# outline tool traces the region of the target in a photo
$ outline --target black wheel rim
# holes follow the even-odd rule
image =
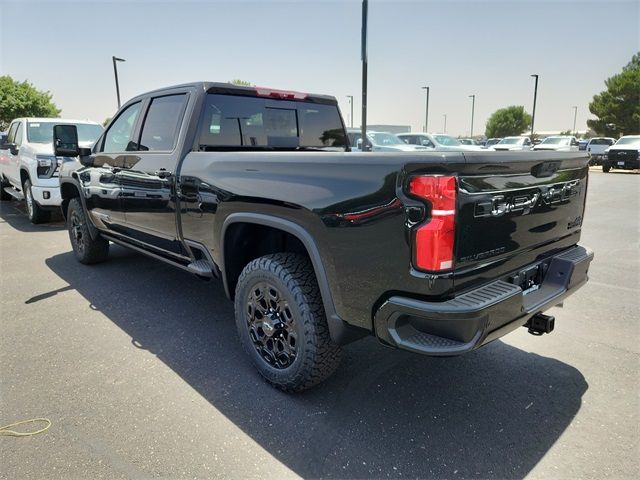
[[[277,369],[285,369],[292,365],[295,360],[297,351],[297,334],[291,308],[279,289],[269,282],[259,282],[251,289],[246,303],[247,323],[250,338],[258,354],[267,364]]]
[[[70,218],[70,235],[76,249],[81,254],[84,250],[84,243],[85,243],[83,231],[83,224],[82,219],[76,211],[72,211]]]

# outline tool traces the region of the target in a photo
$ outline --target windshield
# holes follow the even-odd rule
[[[371,132],[367,134],[373,141],[374,145],[380,145],[384,146],[389,145],[403,145],[406,143],[401,140],[395,135],[390,133],[380,132]]]
[[[27,136],[29,143],[49,144],[53,144],[53,126],[61,123],[57,122],[28,122]],[[90,124],[76,123],[77,130],[79,143],[94,143],[101,134],[103,130],[101,126],[94,124]]]
[[[623,145],[640,144],[640,137],[636,136],[632,137],[628,137],[624,137],[619,139],[616,143],[616,145]]]
[[[524,141],[524,139],[519,137],[508,137],[503,139],[497,144],[507,144],[511,145],[522,144]]]
[[[500,142],[500,139],[490,139],[486,142],[485,146],[489,146],[494,145]]]
[[[276,149],[294,150],[299,149],[345,151],[347,144],[345,131],[336,105],[296,101],[280,101],[266,98],[216,94],[208,94],[205,103],[200,124],[200,149],[205,151],[214,150],[230,150],[249,149],[253,150]]]
[[[453,137],[446,135],[434,135],[435,140],[441,145],[446,146],[461,146],[461,144],[458,140]]]
[[[566,145],[570,145],[571,139],[566,137],[547,137],[540,143],[543,144]]]

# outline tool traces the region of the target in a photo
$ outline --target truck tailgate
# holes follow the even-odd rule
[[[458,178],[458,206],[455,248],[455,285],[458,292],[496,278],[547,257],[578,242],[583,218],[588,178],[588,157],[581,152],[559,153],[523,152],[488,155],[488,152],[465,153],[465,166]]]

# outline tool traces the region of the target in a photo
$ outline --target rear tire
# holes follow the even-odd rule
[[[235,319],[241,343],[257,369],[266,380],[281,390],[295,392],[307,389],[323,381],[335,371],[341,361],[341,349],[330,337],[326,316],[314,271],[308,259],[302,255],[290,253],[279,253],[264,256],[249,263],[240,274],[235,293]]]
[[[611,166],[609,165],[604,165],[603,163],[602,167],[602,171],[605,173],[607,173],[611,170]]]
[[[79,198],[73,198],[69,203],[67,211],[67,227],[72,247],[78,261],[84,264],[94,264],[104,261],[108,257],[109,247],[109,241],[99,236],[95,240],[91,236],[85,211]]]
[[[43,209],[34,199],[32,193],[32,186],[30,180],[26,179],[23,185],[23,190],[25,202],[29,219],[34,224],[39,224],[49,222],[51,217],[51,212]]]

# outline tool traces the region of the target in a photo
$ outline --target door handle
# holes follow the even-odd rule
[[[168,171],[164,168],[160,168],[160,169],[155,171],[154,174],[158,177],[162,179],[170,177],[172,174],[172,172]]]

